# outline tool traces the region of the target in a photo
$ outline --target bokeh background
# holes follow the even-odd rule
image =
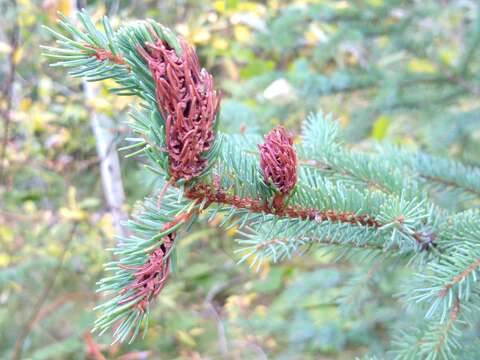
[[[110,345],[111,337],[88,334],[96,315],[92,308],[99,302],[95,284],[104,274],[102,265],[111,256],[105,249],[115,244],[116,215],[132,212],[136,202],[152,192],[156,185],[155,178],[144,167],[144,159],[119,157],[125,197],[120,209],[111,210],[102,190],[101,163],[92,129],[92,116],[108,121],[109,151],[116,151],[130,135],[127,125],[129,106],[135,99],[109,95],[110,82],[93,86],[96,96],[87,96],[83,82],[70,78],[65,69],[49,67],[39,45],[53,45],[52,37],[42,26],[55,26],[57,10],[74,19],[76,7],[86,7],[97,22],[106,13],[117,26],[133,19],[152,18],[174,29],[195,45],[203,66],[213,73],[223,96],[220,127],[224,132],[264,132],[281,122],[298,134],[302,121],[310,112],[323,111],[339,121],[351,146],[365,149],[377,141],[390,141],[410,149],[422,149],[433,154],[452,156],[471,165],[480,166],[480,4],[474,0],[400,0],[190,1],[117,0],[105,1],[38,0],[0,0],[0,112],[2,124],[0,155],[0,358],[38,359],[267,359],[352,359],[371,351],[383,358],[391,340],[392,328],[401,325],[405,309],[394,295],[398,293],[399,279],[409,274],[378,267],[378,263],[354,264],[311,251],[281,264],[263,264],[261,272],[253,272],[247,264],[235,265],[242,254],[235,253],[234,232],[218,231],[215,223],[199,225],[179,241],[179,266],[155,305],[147,334],[130,345]]]

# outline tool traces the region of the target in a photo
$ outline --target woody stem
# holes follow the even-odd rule
[[[339,212],[332,210],[322,210],[311,208],[304,208],[296,206],[271,207],[266,201],[260,199],[244,198],[237,195],[230,195],[224,190],[208,184],[200,183],[185,189],[185,196],[191,200],[195,200],[199,203],[206,201],[205,208],[214,203],[229,205],[239,209],[247,209],[253,212],[269,214],[285,217],[321,222],[326,221],[356,224],[372,227],[379,228],[383,225],[371,216],[367,215],[358,215],[353,212]]]

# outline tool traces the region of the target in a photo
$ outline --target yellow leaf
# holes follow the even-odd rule
[[[355,54],[351,52],[348,52],[344,54],[345,61],[348,65],[353,66],[357,64],[358,64],[358,59]]]
[[[74,209],[78,208],[76,200],[76,188],[73,186],[69,186],[68,191],[68,201],[69,207],[70,207]]]
[[[227,49],[229,44],[228,43],[225,39],[217,38],[215,38],[212,43],[213,48],[217,49],[218,50],[225,50]]]
[[[24,213],[29,214],[34,214],[37,210],[37,208],[35,202],[31,200],[29,200],[24,202],[23,207]]]
[[[111,105],[111,104],[106,98],[102,97],[95,97],[93,98],[88,100],[88,105],[92,107],[96,112],[105,112],[109,110]]]
[[[384,0],[367,0],[367,3],[373,7],[378,7],[382,6],[384,2],[382,1]]]
[[[181,331],[177,331],[176,335],[179,341],[185,345],[188,346],[192,347],[196,346],[196,342],[194,338],[186,332],[179,330]]]
[[[76,187],[70,186],[68,190],[68,200],[67,202],[69,207],[64,207],[60,208],[59,212],[60,216],[67,220],[83,220],[88,217],[88,213],[81,210],[78,206],[76,199]]]
[[[23,48],[19,47],[20,48],[17,48],[13,56],[13,62],[16,64],[20,63],[23,57]]]
[[[269,337],[266,341],[265,343],[269,349],[270,348],[273,349],[277,347],[277,343],[273,337]]]
[[[237,11],[242,12],[251,12],[257,15],[265,15],[266,11],[266,7],[262,4],[256,3],[258,2],[248,1],[243,1],[238,3]]]
[[[260,305],[256,306],[255,310],[254,310],[256,314],[257,315],[261,318],[263,319],[266,318],[267,312],[267,307],[264,305]]]
[[[337,114],[337,118],[339,123],[341,127],[346,127],[350,124],[351,120],[351,118],[349,114],[345,112],[341,112]]]
[[[231,238],[235,236],[237,231],[238,226],[236,226],[229,228],[227,231],[227,236]]]
[[[238,25],[234,27],[234,35],[237,41],[241,43],[245,43],[249,41],[251,37],[251,32],[249,28],[243,25]]]
[[[49,98],[51,93],[52,93],[53,87],[53,83],[51,79],[47,77],[41,77],[39,81],[38,88],[39,94],[41,98],[47,99]]]
[[[193,43],[198,44],[203,44],[209,41],[210,37],[210,32],[203,28],[198,28],[196,29],[192,29],[190,36],[190,39]]]
[[[205,329],[198,327],[194,327],[196,328],[193,328],[189,331],[192,336],[199,336],[205,333]]]
[[[237,304],[239,297],[238,295],[232,295],[227,298],[224,306],[227,311],[232,319],[235,319],[238,311],[238,307]]]
[[[70,0],[60,0],[58,6],[58,10],[62,13],[68,17],[71,13],[72,8],[71,7],[72,1]]]
[[[439,56],[440,54],[440,58],[444,64],[451,65],[452,65],[456,57],[456,52],[451,50],[441,50]]]
[[[13,230],[7,227],[3,226],[1,227],[0,228],[0,237],[1,241],[5,244],[10,243],[13,241],[14,237]]]
[[[101,219],[99,223],[99,226],[106,235],[112,239],[115,234],[115,230],[113,226],[113,221],[111,213],[106,213]]]
[[[376,41],[377,41],[378,45],[382,48],[383,48],[390,43],[390,40],[388,36],[379,36]]]
[[[372,132],[372,137],[378,140],[380,140],[384,139],[387,133],[387,131],[391,121],[389,117],[384,115],[383,115],[379,117],[378,117],[373,125]]]
[[[218,12],[220,13],[224,13],[226,9],[226,4],[225,0],[223,1],[215,1],[213,5],[214,9]]]
[[[22,285],[18,283],[13,281],[10,281],[9,284],[10,288],[17,294],[22,292],[23,290]]]
[[[136,99],[132,96],[116,96],[118,97],[114,97],[114,101],[115,109],[119,110],[123,110],[129,108],[130,105],[136,101]]]
[[[75,209],[70,209],[64,207],[60,208],[59,213],[62,218],[66,220],[78,220],[76,221],[85,220],[87,217],[87,213],[81,210]]]
[[[7,267],[9,265],[10,261],[10,256],[8,254],[4,253],[0,253],[0,268],[3,267]]]
[[[31,7],[25,7],[21,12],[21,14],[18,21],[21,27],[28,27],[33,25],[39,20]]]
[[[33,106],[30,112],[31,124],[30,123],[32,131],[43,131],[47,123],[57,118],[53,113],[40,110],[37,106]],[[56,138],[55,144],[63,145],[69,139],[65,137],[67,130],[63,129],[57,134],[52,135],[57,137]],[[36,109],[41,111],[35,111]]]
[[[270,0],[267,5],[268,9],[273,12],[277,11],[280,6],[279,1],[277,0]]]
[[[104,86],[102,89],[107,89],[118,87],[119,85],[115,80],[111,79],[107,79],[103,81],[102,82]]]
[[[31,98],[23,98],[20,100],[19,109],[22,111],[27,111],[32,106],[32,102]]]
[[[305,34],[305,38],[308,43],[313,44],[320,42],[324,42],[328,40],[328,36],[319,24],[313,23],[308,27],[308,29]]]
[[[42,6],[42,7],[49,15],[52,19],[55,18],[57,13],[60,12],[64,15],[68,17],[71,14],[72,8],[71,6],[72,2],[71,0],[44,0]]]
[[[63,250],[61,246],[60,246],[56,243],[50,243],[52,244],[48,244],[44,249],[47,254],[52,256],[55,257],[59,257],[61,254]]]
[[[427,60],[423,59],[415,58],[409,61],[408,68],[411,72],[418,73],[434,73],[437,71],[436,66]]]

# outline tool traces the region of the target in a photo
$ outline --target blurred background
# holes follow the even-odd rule
[[[401,0],[191,1],[115,0],[105,1],[33,0],[0,0],[0,114],[1,118],[0,147],[0,359],[54,359],[352,359],[371,351],[383,358],[391,340],[392,329],[405,321],[405,310],[395,297],[400,279],[409,273],[381,268],[377,262],[362,265],[334,259],[313,250],[301,257],[279,264],[265,264],[258,274],[246,264],[236,265],[234,232],[218,231],[215,223],[197,226],[179,241],[179,266],[153,308],[148,334],[129,345],[109,346],[112,338],[88,335],[96,315],[92,308],[98,303],[95,284],[104,274],[102,264],[107,261],[120,221],[155,188],[155,179],[144,167],[143,158],[126,159],[116,151],[130,135],[127,125],[129,105],[136,100],[107,93],[111,83],[88,85],[68,76],[65,69],[49,67],[39,45],[53,45],[52,37],[41,26],[55,26],[57,10],[74,19],[76,7],[86,7],[97,22],[106,13],[116,26],[132,19],[152,18],[174,29],[196,47],[202,65],[214,74],[217,86],[223,93],[220,129],[227,132],[263,132],[280,123],[297,133],[309,112],[331,112],[340,123],[351,147],[366,148],[376,141],[390,141],[412,149],[421,149],[433,154],[451,156],[471,165],[480,165],[480,6],[477,0]]]

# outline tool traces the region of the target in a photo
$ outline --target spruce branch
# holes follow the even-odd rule
[[[72,75],[94,81],[111,78],[120,85],[112,91],[120,95],[137,95],[141,101],[138,109],[132,110],[130,126],[134,134],[125,149],[132,152],[127,156],[145,156],[149,161],[147,167],[160,178],[160,189],[138,206],[127,225],[132,235],[123,239],[112,251],[115,259],[106,265],[109,276],[99,282],[99,291],[109,296],[98,308],[101,312],[94,329],[102,333],[113,328],[115,341],[133,341],[143,328],[147,328],[150,309],[175,267],[176,247],[193,222],[212,219],[222,213],[221,227],[238,227],[241,261],[251,258],[252,266],[260,266],[264,260],[279,261],[297,254],[314,245],[341,255],[355,255],[356,262],[362,257],[402,258],[409,264],[423,266],[406,290],[404,296],[410,304],[430,304],[426,315],[436,321],[428,333],[430,344],[439,344],[437,353],[447,354],[456,348],[446,335],[455,331],[460,313],[469,309],[469,302],[474,295],[480,255],[478,251],[478,211],[468,211],[462,214],[449,214],[437,207],[425,187],[427,177],[442,179],[447,184],[453,183],[467,192],[480,186],[475,175],[457,174],[471,169],[452,161],[421,154],[412,154],[382,145],[377,152],[363,153],[343,147],[338,124],[322,114],[311,115],[304,124],[300,143],[294,143],[293,136],[283,127],[274,128],[263,140],[255,135],[225,134],[217,131],[220,94],[214,87],[213,76],[200,66],[193,47],[153,20],[135,22],[113,30],[106,18],[102,21],[103,30],[97,29],[85,11],[79,15],[83,26],[82,31],[63,18],[59,23],[67,35],[49,30],[58,40],[58,47],[45,47],[46,55],[59,62],[53,65],[72,68]]]
[[[440,231],[440,237],[437,243],[442,252],[436,260],[431,262],[422,272],[417,274],[415,279],[406,291],[406,300],[412,303],[424,302],[431,305],[425,316],[430,317],[440,313],[443,320],[446,316],[447,312],[456,298],[461,301],[468,300],[472,295],[477,284],[477,280],[480,269],[480,252],[478,246],[480,239],[480,226],[478,220],[479,210],[469,210],[449,218]]]
[[[464,358],[462,339],[467,329],[472,326],[475,318],[475,303],[480,300],[478,289],[469,300],[461,300],[457,297],[453,299],[444,318],[436,317],[430,320],[425,324],[419,324],[418,328],[413,328],[402,332],[394,339],[393,344],[394,350],[390,352],[397,360],[422,358],[431,360]]]
[[[301,153],[301,161],[305,165],[318,169],[321,173],[332,176],[360,187],[367,186],[393,196],[410,194],[417,197],[420,191],[414,178],[402,172],[398,165],[373,154],[354,152],[344,148],[341,133],[337,122],[333,119],[331,114],[326,116],[320,113],[316,115],[310,115],[302,126],[302,137],[303,145]]]
[[[413,172],[413,175],[425,184],[437,189],[450,189],[456,191],[461,195],[470,198],[473,196],[477,198],[480,197],[480,170],[475,167],[466,165],[452,160],[430,155],[422,152],[412,153],[393,146],[384,146],[378,148],[380,156],[392,159],[395,165],[399,168],[405,168]]]
[[[434,348],[436,353],[441,353],[448,338],[448,334],[452,329],[458,318],[461,307],[461,303],[458,297],[454,301],[454,303],[451,309],[448,319],[446,323],[441,330],[440,336],[438,336],[438,340]]]
[[[453,277],[451,282],[450,283],[446,283],[443,288],[439,293],[439,298],[444,298],[453,287],[463,281],[470,276],[476,272],[479,267],[480,269],[480,258],[478,259],[477,259],[468,266],[462,272],[458,274]]]

